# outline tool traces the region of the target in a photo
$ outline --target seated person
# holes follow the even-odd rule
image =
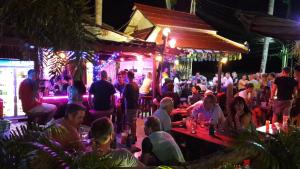
[[[61,133],[53,133],[53,135],[52,135],[54,139],[55,140],[60,143],[65,150],[70,151],[76,150],[76,151],[80,150],[84,150],[84,146],[82,145],[79,130],[79,128],[83,121],[85,114],[85,108],[79,105],[75,104],[68,104],[66,108],[65,117],[56,121],[57,126],[61,129]]]
[[[192,95],[190,99],[189,100],[190,104],[193,104],[202,99],[202,95],[200,94],[201,90],[202,89],[198,86],[193,86],[192,89]]]
[[[29,118],[29,120],[31,120],[38,123],[39,124],[44,124],[51,120],[53,116],[57,109],[55,105],[45,103],[41,103],[39,100],[39,94],[38,87],[37,78],[35,70],[32,69],[28,71],[28,78],[21,82],[19,89],[19,98],[21,101],[23,110]]]
[[[200,120],[209,121],[210,124],[216,127],[223,125],[224,121],[225,123],[225,118],[221,108],[220,107],[217,103],[217,100],[215,96],[211,94],[210,94],[206,96],[203,101],[199,101],[187,108],[187,111],[191,111],[192,109],[192,112],[191,117],[198,119],[201,115],[203,119]]]
[[[108,169],[109,168],[124,167],[129,168],[131,167],[142,168],[145,166],[135,158],[130,152],[125,149],[111,149],[111,144],[114,138],[114,128],[112,123],[108,118],[104,117],[94,121],[91,128],[90,135],[92,139],[93,146],[93,150],[98,152],[99,153],[104,156],[110,157],[111,159]]]
[[[160,124],[159,120],[155,117],[151,116],[153,117],[148,117],[145,123],[144,130],[146,136],[147,134],[147,137],[143,139],[142,146],[142,151],[141,160],[144,164],[149,165],[171,165],[171,164],[175,165],[179,163],[184,163],[185,161],[182,153],[179,147],[171,135],[168,133],[160,130]]]
[[[152,82],[152,74],[153,73],[149,72],[148,71],[147,76],[143,81],[143,82],[141,86],[139,89],[139,93],[142,95],[149,95],[150,93]]]
[[[246,89],[241,91],[235,95],[238,96],[242,97],[245,101],[248,107],[251,108],[254,106],[254,100],[256,96],[256,92],[254,90],[254,85],[252,83],[248,83],[246,86]]]
[[[255,129],[252,123],[252,117],[251,112],[248,108],[245,101],[242,97],[237,96],[237,97],[234,98],[233,101],[230,106],[230,112],[228,116],[226,121],[225,126],[227,130],[235,131],[235,132],[247,130],[250,131],[256,130]]]
[[[169,132],[171,130],[172,124],[171,120],[170,115],[174,107],[174,104],[172,98],[168,97],[164,97],[160,102],[160,107],[154,112],[153,116],[157,117],[159,119],[161,126],[161,130],[164,131]]]

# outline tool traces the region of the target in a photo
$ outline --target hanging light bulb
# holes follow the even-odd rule
[[[164,37],[167,37],[171,31],[171,29],[167,27],[163,29],[163,33],[162,31]]]
[[[176,46],[176,39],[171,39],[169,42],[170,49],[171,48],[175,48]]]

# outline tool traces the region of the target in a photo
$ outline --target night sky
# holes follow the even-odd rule
[[[104,23],[113,26],[117,30],[122,30],[126,25],[129,19],[132,12],[132,8],[134,3],[141,3],[165,8],[165,0],[103,0],[103,19]],[[249,47],[253,50],[247,55],[245,55],[241,61],[230,62],[229,64],[224,67],[224,71],[236,71],[241,73],[245,72],[246,73],[259,71],[262,49],[262,44],[256,44]],[[233,8],[252,11],[256,11],[266,13],[268,5],[268,0],[210,0]],[[216,62],[195,62],[193,65],[193,72],[199,71],[205,74],[208,73],[212,73],[216,71]],[[281,59],[276,56],[272,56],[268,61],[267,72],[276,72],[280,71],[281,65]],[[274,15],[280,17],[286,17],[287,11],[287,6],[284,2],[284,0],[275,0],[275,6]],[[290,18],[295,20],[299,20],[300,16],[300,0],[292,0],[292,5]],[[175,7],[176,10],[187,11],[189,10],[190,0],[177,0],[177,4]],[[215,27],[221,35],[225,36],[228,35],[227,37],[237,41],[240,39],[233,39],[230,32],[224,32],[221,28]],[[271,45],[271,54],[274,55],[279,52],[281,46],[275,45]],[[91,6],[93,6],[94,0],[91,0]]]

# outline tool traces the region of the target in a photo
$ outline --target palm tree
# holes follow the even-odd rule
[[[59,61],[53,64],[53,68],[60,68],[60,65],[74,62],[77,67],[80,67],[82,62],[89,61],[93,61],[93,55],[91,46],[89,45],[95,43],[96,39],[96,35],[93,34],[85,29],[86,24],[87,25],[95,26],[95,21],[89,11],[88,0],[74,0],[70,1],[64,0],[58,0],[54,1],[50,0],[24,0],[20,1],[16,0],[2,0],[0,4],[0,38],[15,38],[21,40],[25,43],[33,44],[39,48],[47,48],[51,50],[49,58],[53,58],[58,51],[65,50],[73,51],[68,58],[67,63],[59,63]],[[59,70],[53,70],[54,73]]]

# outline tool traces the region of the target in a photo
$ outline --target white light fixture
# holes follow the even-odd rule
[[[120,58],[120,61],[123,62],[124,60],[124,58]]]
[[[137,61],[142,61],[143,60],[143,56],[141,55],[137,55],[136,57]]]
[[[176,39],[171,39],[169,42],[170,49],[171,48],[175,48],[176,46]]]
[[[223,57],[221,60],[221,63],[226,64],[228,60],[228,58],[227,57]]]
[[[161,55],[157,55],[155,58],[156,61],[161,62],[162,62],[162,58],[163,59]]]
[[[170,28],[167,27],[163,29],[163,33],[162,31],[164,37],[167,37],[171,31]]]
[[[179,60],[177,58],[174,62],[175,65],[179,65]]]

